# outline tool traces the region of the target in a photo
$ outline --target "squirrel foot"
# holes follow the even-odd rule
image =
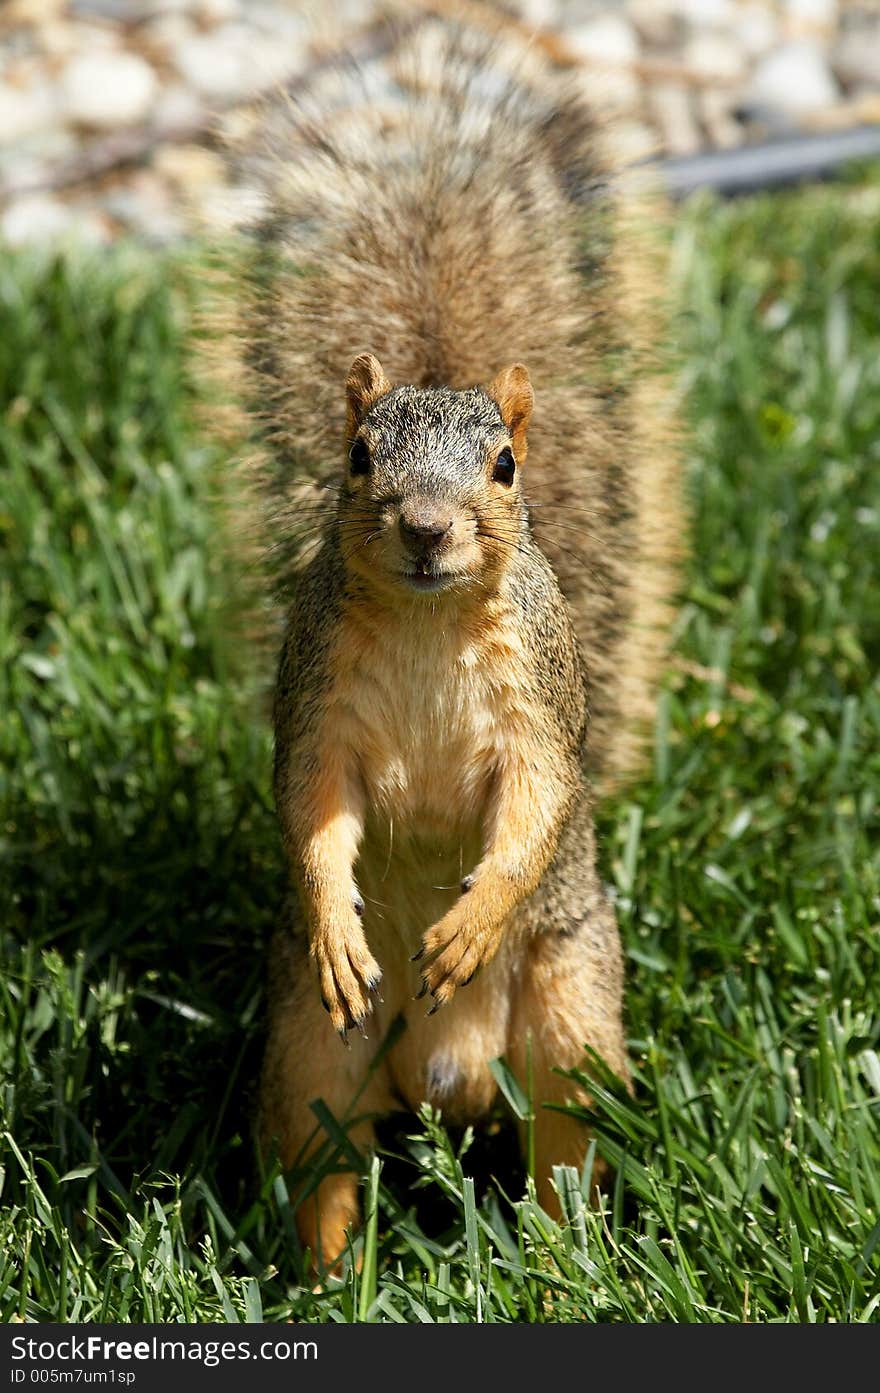
[[[347,1044],[347,1031],[356,1028],[365,1036],[365,1022],[373,1010],[373,999],[382,977],[381,970],[370,952],[359,922],[353,931],[318,935],[310,949],[319,974],[322,1003],[330,1015],[332,1026]]]
[[[427,960],[422,969],[422,987],[419,998],[429,991],[434,1000],[427,1014],[433,1014],[450,1001],[458,989],[469,984],[481,966],[489,962],[494,955],[499,941],[499,933],[491,933],[474,927],[471,916],[468,912],[469,906],[456,906],[424,935],[423,954]]]

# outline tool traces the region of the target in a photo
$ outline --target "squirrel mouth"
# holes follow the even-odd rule
[[[436,571],[428,560],[423,560],[414,563],[414,569],[401,572],[404,579],[409,586],[419,591],[426,592],[441,590],[455,583],[456,578],[452,573]]]

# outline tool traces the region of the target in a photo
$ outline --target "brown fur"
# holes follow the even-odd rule
[[[588,110],[531,56],[454,29],[430,72],[398,63],[405,102],[391,113],[372,101],[336,120],[333,84],[288,118],[265,112],[273,212],[263,228],[240,310],[238,390],[250,403],[258,440],[252,468],[289,613],[275,701],[276,798],[297,896],[273,949],[261,1130],[288,1166],[315,1146],[309,1100],[320,1095],[336,1114],[377,1112],[430,1098],[452,1119],[481,1117],[496,1097],[488,1060],[504,1052],[523,1076],[529,1047],[538,1101],[558,1101],[572,1091],[552,1070],[577,1063],[587,1042],[626,1078],[621,1012],[622,972],[616,925],[596,873],[591,783],[607,787],[633,769],[664,656],[681,529],[672,415],[666,404],[657,252],[629,190],[610,186],[603,135]],[[354,1177],[334,1174],[299,1212],[302,1238],[320,1259],[334,1259],[357,1209]],[[580,1159],[585,1137],[569,1117],[541,1110],[536,1135],[541,1194],[549,1203],[551,1164]],[[398,1015],[407,1030],[371,1075],[372,1050]],[[368,1025],[371,1037],[343,1053],[333,1035]],[[372,1126],[360,1119],[355,1136],[366,1145]],[[412,998],[420,975],[431,1004]]]

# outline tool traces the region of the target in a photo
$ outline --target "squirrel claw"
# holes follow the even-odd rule
[[[426,952],[424,944],[411,956],[410,961],[413,963],[419,962]]]
[[[426,1016],[431,1016],[437,1013],[444,1004],[443,1001],[435,1000],[433,1005],[429,1009]]]

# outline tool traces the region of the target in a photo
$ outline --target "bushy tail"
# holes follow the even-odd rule
[[[248,471],[261,500],[266,550],[286,587],[316,539],[341,474],[345,426],[343,385],[350,360],[365,348],[377,354],[392,382],[462,387],[486,382],[510,360],[527,364],[536,394],[525,480],[535,535],[552,562],[571,605],[592,680],[591,768],[606,784],[629,771],[638,750],[637,731],[649,723],[665,648],[680,526],[674,434],[665,417],[665,380],[656,348],[662,334],[656,254],[619,182],[610,178],[605,136],[587,104],[535,51],[440,22],[420,26],[376,61],[324,71],[298,100],[268,104],[259,123],[259,141],[239,157],[258,162],[271,210],[255,228],[249,270],[236,288],[233,331],[222,336],[222,356],[236,371],[235,395],[246,402],[257,449]]]

